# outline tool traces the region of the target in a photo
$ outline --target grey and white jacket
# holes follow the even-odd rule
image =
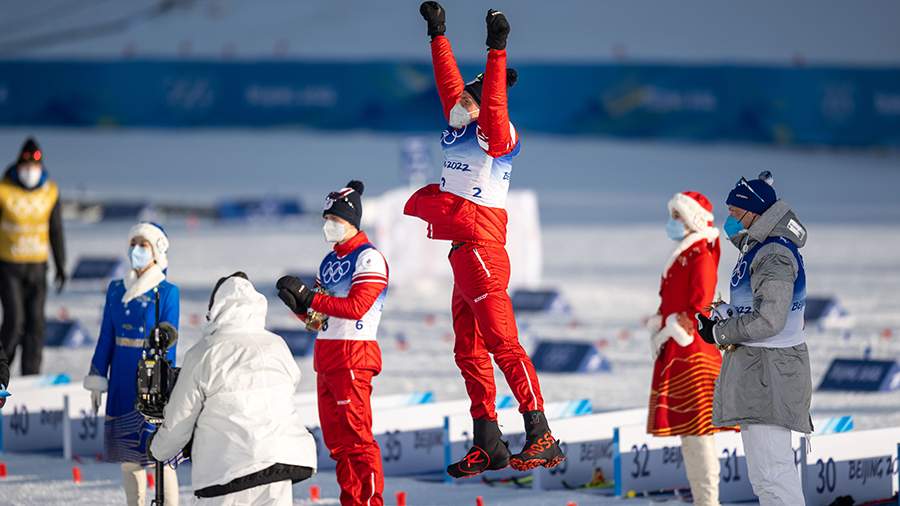
[[[801,258],[791,250],[804,247],[808,232],[786,202],[779,200],[755,221],[747,231],[734,237],[732,241],[741,252],[732,282],[749,273],[749,286],[752,292],[752,306],[741,310],[740,315],[718,322],[714,328],[714,337],[720,345],[740,345],[724,354],[722,368],[716,384],[713,409],[713,424],[719,426],[730,426],[742,424],[768,424],[782,426],[799,432],[810,433],[812,428],[809,412],[812,390],[809,357],[803,329],[803,297],[797,297],[798,276],[805,276]],[[753,252],[751,259],[742,266],[747,252]],[[763,246],[753,251],[762,242]]]

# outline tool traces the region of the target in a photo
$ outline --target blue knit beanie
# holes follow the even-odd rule
[[[738,182],[733,190],[729,194],[726,200],[727,205],[735,207],[761,215],[773,205],[777,200],[777,196],[774,188],[771,183],[771,176],[768,172],[769,177],[749,180],[742,177]]]

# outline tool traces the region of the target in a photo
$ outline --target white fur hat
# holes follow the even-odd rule
[[[151,245],[152,252],[155,260],[160,269],[164,270],[168,268],[167,252],[169,248],[169,240],[164,230],[160,225],[150,222],[142,222],[135,225],[130,229],[128,237],[129,242],[136,237],[141,237],[147,240]]]

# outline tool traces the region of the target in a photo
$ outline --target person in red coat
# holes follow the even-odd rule
[[[415,192],[406,203],[404,213],[427,221],[429,238],[452,241],[449,258],[454,278],[452,312],[455,341],[454,354],[470,399],[473,422],[473,446],[462,460],[449,466],[446,471],[453,477],[465,477],[510,466],[518,470],[558,466],[565,458],[550,429],[543,411],[543,400],[536,370],[519,342],[511,300],[507,292],[510,275],[510,261],[505,249],[507,217],[505,206],[512,170],[512,160],[520,151],[520,140],[508,117],[507,88],[515,83],[517,74],[506,66],[506,41],[510,28],[504,13],[488,9],[486,20],[488,52],[485,72],[468,83],[463,81],[445,33],[445,11],[438,2],[428,1],[420,5],[420,13],[427,22],[436,82],[447,126],[441,140],[444,160],[440,183],[426,186]],[[495,408],[496,389],[491,356],[504,374],[525,421],[526,442],[521,452],[512,455],[502,439]]]
[[[675,195],[668,203],[669,217],[666,234],[677,244],[664,267],[660,290],[661,302],[657,315],[651,321],[651,345],[655,362],[649,403],[648,432],[656,436],[682,436],[682,452],[695,506],[718,506],[719,463],[713,434],[720,430],[712,426],[712,407],[714,387],[721,365],[721,356],[716,347],[705,342],[698,335],[692,315],[699,313],[708,314],[715,296],[718,264],[720,255],[719,231],[713,224],[712,204],[705,196],[697,192],[687,191]]]

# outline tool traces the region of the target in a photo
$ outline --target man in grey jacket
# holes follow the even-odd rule
[[[722,368],[715,389],[713,408],[713,424],[717,426],[740,425],[750,481],[761,505],[797,506],[805,503],[791,442],[791,430],[808,434],[813,430],[809,413],[812,389],[809,359],[803,328],[806,291],[803,259],[799,253],[807,238],[807,232],[787,203],[778,199],[769,179],[741,179],[726,200],[730,214],[724,226],[728,238],[741,252],[731,277],[731,300],[727,311],[720,309],[714,313],[724,316],[716,321],[697,313],[698,330],[704,340],[716,344],[725,351]]]

